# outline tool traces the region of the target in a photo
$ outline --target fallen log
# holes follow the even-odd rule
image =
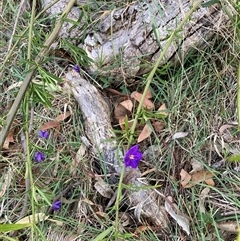
[[[170,35],[188,12],[192,5],[192,1],[188,0],[177,1],[171,0],[160,1],[154,0],[148,0],[140,2],[134,2],[123,8],[112,11],[107,14],[103,14],[97,19],[95,27],[89,27],[86,37],[80,47],[84,48],[89,57],[93,59],[93,64],[89,67],[88,72],[91,75],[111,76],[116,81],[124,81],[129,84],[137,76],[147,72],[154,64],[160,55],[162,50],[165,46]],[[92,145],[92,150],[96,155],[101,154],[101,161],[105,164],[107,173],[110,174],[115,173],[120,174],[122,169],[123,157],[123,153],[114,139],[110,118],[110,110],[107,104],[94,86],[74,72],[70,72],[66,74],[66,78],[71,87],[73,94],[79,105],[83,114],[86,134]],[[199,47],[202,44],[207,42],[217,32],[223,31],[228,25],[229,20],[222,10],[220,5],[216,4],[208,6],[206,3],[195,12],[179,34],[178,38],[171,44],[164,58],[160,64],[171,62],[181,59],[190,49]],[[135,215],[140,222],[142,216],[148,218],[153,223],[158,226],[167,227],[168,219],[165,209],[162,205],[163,201],[159,203],[159,195],[157,196],[155,190],[140,188],[145,185],[142,180],[140,182],[141,172],[137,169],[127,169],[124,175],[124,184],[136,186],[138,190],[128,190],[127,195],[129,200],[130,206],[135,208]],[[72,23],[66,23],[60,35],[62,38],[75,39],[81,37],[81,32],[76,31],[68,32]],[[81,9],[75,8],[72,13],[73,20],[77,20]],[[54,8],[55,5],[49,9],[49,13],[55,14],[63,8]],[[60,0],[58,4],[66,4],[67,0]],[[46,5],[50,0],[45,0]]]
[[[164,48],[169,37],[172,32],[183,19],[192,6],[192,1],[188,0],[177,1],[173,0],[166,0],[162,1],[154,0],[146,0],[144,1],[135,1],[127,5],[123,8],[104,13],[97,17],[94,26],[88,28],[86,37],[80,47],[84,48],[90,58],[94,61],[88,70],[91,75],[96,74],[114,78],[114,82],[124,80],[128,83],[134,80],[135,77],[148,72],[161,54],[161,50]],[[180,61],[192,48],[197,48],[203,44],[206,45],[209,40],[217,33],[223,34],[230,23],[229,19],[222,7],[229,12],[233,14],[234,10],[226,1],[221,1],[221,4],[212,4],[204,0],[202,6],[195,11],[191,18],[178,35],[176,41],[171,44],[164,58],[160,64],[171,62]],[[61,37],[72,39],[73,42],[81,37],[82,32],[76,28],[71,31],[68,30],[72,27],[72,23],[66,23],[60,34]],[[66,4],[67,0],[61,0],[49,9],[49,14],[57,14]],[[81,13],[80,8],[74,8],[69,16],[76,21]],[[52,1],[48,0],[44,0],[45,5]],[[84,5],[84,1],[79,1],[80,6]]]
[[[71,86],[72,92],[80,107],[83,114],[86,135],[92,145],[92,150],[96,156],[101,155],[100,161],[102,161],[105,166],[107,174],[114,174],[120,176],[122,170],[123,160],[123,153],[121,149],[117,147],[117,143],[114,139],[114,133],[111,126],[110,113],[110,108],[94,86],[74,72],[70,72],[66,74],[67,83]],[[141,217],[145,217],[157,226],[167,227],[168,218],[165,210],[163,206],[159,205],[158,201],[159,201],[154,190],[152,189],[140,189],[147,184],[147,182],[143,183],[139,169],[132,169],[130,168],[126,170],[124,177],[124,184],[128,185],[132,185],[137,188],[138,191],[127,190],[127,195],[130,207],[135,207],[135,214],[139,221],[141,221]]]

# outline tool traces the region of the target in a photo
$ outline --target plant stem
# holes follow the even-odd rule
[[[29,131],[29,122],[28,118],[29,114],[29,93],[26,93],[27,91],[27,84],[25,92],[26,94],[21,98],[25,99],[24,103],[25,125],[26,146],[27,157],[26,168],[26,174],[25,176],[26,180],[30,182],[31,198],[31,204],[33,219],[33,223],[35,223],[36,222],[35,217],[35,205],[34,200],[33,198],[35,194],[34,191],[34,184],[32,174],[31,160],[30,153],[30,149],[29,134],[28,129]],[[36,4],[36,0],[33,0],[32,7],[31,17],[29,26],[28,45],[27,57],[28,63],[29,64],[28,69],[30,69],[31,56],[32,44],[33,30],[35,18]],[[32,225],[31,228],[31,240],[33,241],[34,239],[34,231],[35,233],[34,225]]]
[[[29,29],[29,25],[22,33],[16,41],[16,42],[11,49],[9,49],[7,54],[5,58],[0,67],[0,79],[2,78],[3,72],[4,67],[9,60],[9,59],[12,55],[14,50],[15,50],[22,38],[26,33]],[[48,9],[52,6],[57,2],[60,0],[56,0],[53,2],[45,8],[39,13],[38,14],[35,19],[36,20]],[[10,43],[9,44],[10,46]]]
[[[44,58],[48,53],[50,47],[57,37],[60,30],[64,21],[64,19],[68,14],[72,8],[75,2],[75,0],[70,0],[68,4],[62,14],[60,18],[57,22],[54,29],[51,34],[46,41],[45,40],[44,46],[38,55],[35,60],[36,64],[36,65],[32,66],[29,71],[24,80],[21,86],[17,96],[8,114],[5,122],[5,126],[3,127],[1,132],[0,135],[0,149],[1,149],[3,145],[9,130],[14,119],[21,102],[25,94],[31,80],[37,68],[37,66]]]
[[[238,123],[238,131],[240,131],[240,61],[239,63],[237,75],[237,107]]]
[[[193,12],[198,8],[202,1],[203,0],[199,0],[189,11],[186,15],[185,17],[178,26],[169,37],[167,42],[155,64],[153,68],[148,76],[142,97],[137,110],[136,116],[135,116],[133,124],[130,130],[130,136],[128,145],[128,149],[132,143],[133,139],[133,135],[135,131],[137,123],[138,118],[140,114],[143,104],[145,98],[150,85],[152,80],[155,73],[166,53],[168,49],[172,43],[176,34],[180,31],[181,31],[184,25],[189,19]],[[123,167],[122,170],[118,186],[117,195],[115,206],[114,206],[116,211],[115,222],[115,231],[116,239],[117,241],[118,224],[119,204],[122,192],[122,185],[125,172],[125,167]]]
[[[116,211],[115,220],[115,228],[116,240],[117,238],[118,227],[119,221],[119,206],[120,200],[122,193],[122,185],[125,172],[125,166],[123,165],[119,181],[118,185],[117,194],[116,201],[114,207]]]
[[[155,73],[164,57],[168,49],[172,43],[174,38],[179,31],[181,31],[184,26],[189,19],[192,14],[199,6],[202,2],[204,0],[198,0],[194,6],[188,11],[185,17],[180,23],[170,36],[168,39],[166,44],[162,51],[153,68],[149,74],[146,81],[146,85],[140,102],[138,106],[136,115],[134,119],[133,124],[130,130],[130,134],[129,143],[131,146],[133,139],[133,135],[135,131],[137,123],[143,104],[145,98],[150,85]]]

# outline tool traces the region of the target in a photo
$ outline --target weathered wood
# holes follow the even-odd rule
[[[93,147],[92,150],[96,156],[102,155],[100,159],[105,165],[107,174],[112,174],[114,173],[120,175],[123,163],[123,154],[121,149],[117,147],[117,143],[113,138],[115,137],[111,126],[110,115],[110,109],[107,104],[94,86],[74,72],[70,72],[65,75],[68,83],[71,87],[73,94],[81,109],[83,115],[85,127],[85,132]],[[134,186],[136,190],[127,190],[127,195],[130,206],[135,208],[135,214],[139,221],[142,216],[146,218],[158,226],[165,227],[167,226],[167,217],[165,209],[158,203],[158,199],[154,190],[152,189],[140,188],[149,184],[143,182],[143,178],[140,182],[141,173],[138,168],[135,170],[130,168],[125,171],[124,184]]]
[[[129,82],[136,76],[148,71],[148,67],[155,63],[166,43],[169,36],[191,7],[191,0],[185,0],[180,1],[170,0],[147,0],[132,3],[123,8],[108,13],[101,16],[93,29],[89,27],[87,36],[82,46],[94,61],[89,70],[89,74],[96,74],[97,72],[101,75],[114,77],[114,81],[123,81]],[[83,113],[86,134],[93,146],[92,150],[96,155],[101,154],[101,160],[106,166],[107,173],[121,173],[121,166],[123,162],[123,153],[117,146],[111,126],[109,107],[95,87],[77,74],[68,72],[66,76],[75,97]],[[197,47],[208,40],[214,35],[216,31],[221,31],[228,23],[228,19],[221,9],[219,4],[208,7],[200,7],[192,16],[192,17],[179,34],[179,38],[170,46],[162,63],[172,61],[185,55],[189,49]],[[146,217],[158,226],[166,227],[168,221],[165,209],[158,202],[156,192],[152,190],[140,188],[148,184],[140,180],[141,174],[139,170],[127,169],[124,178],[124,183],[139,188],[136,190],[127,190],[128,197],[131,207],[135,207],[135,214],[138,219],[142,216]],[[71,23],[66,23],[60,37],[76,38],[82,34],[75,29],[74,32],[68,33]],[[57,8],[53,6],[49,11],[52,15],[61,11],[59,4],[64,5],[68,0],[59,0]],[[72,14],[72,18],[77,19],[80,12],[76,7]],[[46,5],[51,0],[45,0]]]
[[[124,8],[111,11],[100,16],[95,26],[89,27],[88,33],[82,46],[86,51],[88,56],[95,61],[90,68],[89,73],[93,74],[97,73],[101,75],[115,77],[114,81],[123,81],[130,82],[136,76],[148,72],[151,65],[155,63],[166,43],[169,36],[176,27],[181,21],[192,6],[192,1],[188,0],[177,1],[175,0],[147,0],[130,3]],[[202,43],[206,44],[216,33],[224,30],[228,24],[229,19],[221,8],[221,4],[215,4],[208,7],[202,6],[194,13],[189,21],[185,26],[174,43],[172,43],[166,54],[165,58],[161,64],[171,61],[179,61],[191,48],[198,48]],[[67,23],[62,31],[61,36],[71,38],[78,37],[82,34],[75,29],[74,32],[67,32],[71,25]],[[67,1],[61,0],[55,8],[51,8],[51,14],[58,12],[61,9],[59,5],[63,6]],[[80,13],[80,9],[74,8],[71,16],[75,21]],[[226,4],[226,7],[230,12],[235,11]],[[50,0],[45,0],[46,4]]]

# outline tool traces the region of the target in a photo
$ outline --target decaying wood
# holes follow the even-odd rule
[[[189,0],[176,1],[174,0],[146,0],[128,4],[124,8],[115,10],[101,15],[93,28],[89,27],[84,43],[80,46],[85,49],[89,57],[93,59],[93,63],[89,70],[89,74],[97,74],[113,77],[115,81],[120,81],[124,80],[128,83],[137,76],[147,72],[149,67],[155,63],[166,43],[169,36],[190,9],[193,1]],[[106,166],[106,170],[108,174],[116,173],[120,175],[123,161],[123,154],[119,147],[117,142],[113,140],[114,136],[111,124],[109,107],[95,87],[76,73],[68,72],[66,77],[71,87],[73,93],[83,113],[86,134],[92,145],[92,151],[97,155],[101,154],[100,161],[104,162]],[[209,7],[201,7],[194,13],[189,21],[184,28],[179,34],[179,38],[171,45],[166,54],[165,58],[161,64],[181,58],[192,48],[196,48],[203,43],[206,43],[216,32],[221,31],[225,28],[229,21],[227,17],[223,12],[220,5],[215,4]],[[139,221],[142,215],[158,226],[166,227],[168,221],[165,209],[158,202],[155,191],[143,188],[147,184],[140,180],[141,174],[139,170],[127,169],[125,173],[124,182],[136,188],[131,190],[127,190],[130,206],[135,208],[135,214]],[[82,34],[76,30],[69,32],[72,23],[66,23],[60,35],[62,37],[76,39]],[[59,13],[68,0],[61,0],[48,11],[53,15]],[[80,8],[74,8],[71,16],[74,20],[78,19],[80,12]],[[52,1],[44,0],[45,5]]]
[[[89,70],[92,74],[97,72],[101,75],[115,77],[114,81],[124,80],[128,83],[138,75],[148,72],[151,65],[155,63],[166,43],[168,37],[185,16],[191,7],[193,1],[189,0],[176,1],[176,0],[147,0],[143,1],[136,1],[127,5],[123,8],[114,10],[108,13],[100,15],[94,26],[89,28],[83,45],[80,45],[94,61]],[[230,21],[224,12],[220,4],[215,4],[208,7],[201,6],[192,16],[179,35],[175,42],[171,44],[164,59],[161,64],[181,59],[191,48],[198,48],[202,43],[206,44],[217,32],[224,31]],[[61,33],[62,37],[80,38],[81,33],[76,30],[69,32],[71,24],[67,22]],[[67,0],[61,0],[50,9],[51,14],[58,13]],[[71,17],[76,20],[80,13],[80,9],[74,8]],[[222,0],[221,3],[230,12],[235,11]],[[84,5],[83,1],[78,4]],[[50,0],[45,0],[46,4]]]
[[[71,87],[73,94],[81,109],[83,115],[86,134],[92,145],[93,146],[92,151],[97,155],[101,154],[100,161],[104,162],[106,166],[106,170],[108,174],[116,173],[120,175],[123,162],[123,154],[120,148],[117,148],[117,142],[113,138],[115,137],[111,126],[110,115],[110,108],[94,86],[74,72],[70,72],[65,75],[68,83]],[[165,210],[158,202],[158,198],[156,198],[156,194],[153,189],[140,188],[149,184],[140,181],[141,174],[139,169],[134,170],[130,168],[125,171],[124,182],[127,185],[133,185],[136,190],[127,190],[127,196],[129,200],[130,206],[135,208],[135,214],[139,221],[142,216],[146,218],[156,225],[163,227],[167,227],[167,216]]]

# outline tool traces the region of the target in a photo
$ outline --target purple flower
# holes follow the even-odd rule
[[[46,129],[46,131],[40,130],[39,133],[39,137],[47,139],[49,137],[49,133]]]
[[[80,73],[80,67],[77,65],[76,65],[72,68],[78,73]]]
[[[41,151],[36,151],[34,155],[34,160],[38,162],[40,162],[44,160],[45,158],[45,157],[44,153],[40,152]]]
[[[53,210],[56,211],[60,209],[61,205],[61,201],[57,200],[59,201],[55,201],[52,206]]]
[[[143,154],[139,151],[139,148],[137,144],[133,146],[125,153],[124,160],[125,166],[128,167],[137,168],[137,167],[139,163],[142,158]]]

